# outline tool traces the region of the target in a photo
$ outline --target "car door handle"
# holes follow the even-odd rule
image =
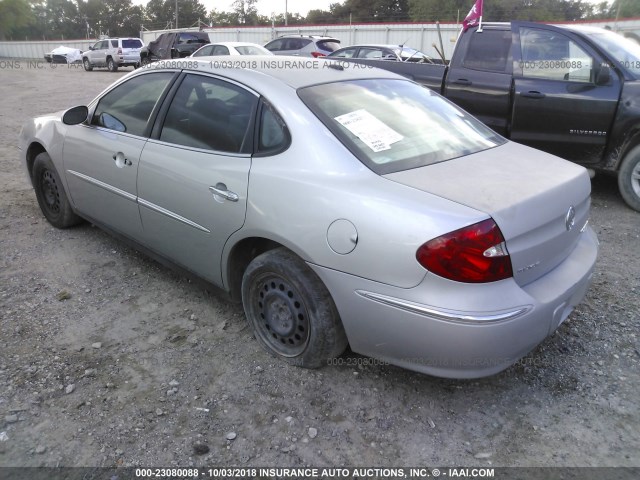
[[[520,95],[523,97],[535,99],[540,99],[545,98],[546,94],[536,91],[530,91],[528,92],[522,92]]]
[[[235,202],[239,201],[239,197],[235,192],[229,191],[224,183],[217,183],[215,187],[210,185],[209,189],[213,194],[224,198],[230,201]]]
[[[131,166],[132,162],[126,158],[124,154],[121,152],[117,152],[112,157],[115,162],[115,163],[118,168],[122,168],[125,166]]]
[[[452,82],[452,83],[457,85],[468,86],[472,85],[472,83],[470,80],[466,79],[458,79]]]

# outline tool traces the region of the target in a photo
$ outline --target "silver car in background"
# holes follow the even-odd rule
[[[45,217],[57,228],[70,227],[85,218],[227,291],[233,299],[241,300],[256,339],[271,353],[295,365],[314,368],[328,363],[350,346],[353,351],[417,371],[444,377],[470,378],[494,374],[512,365],[557,329],[586,294],[597,255],[597,238],[589,226],[590,182],[586,169],[545,153],[510,142],[435,93],[401,77],[382,70],[347,67],[335,62],[283,57],[281,69],[259,57],[244,57],[244,68],[215,68],[212,63],[193,58],[142,68],[120,79],[90,103],[26,122],[20,136],[21,157]]]

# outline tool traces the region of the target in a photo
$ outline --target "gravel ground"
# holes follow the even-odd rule
[[[0,466],[280,466],[430,466],[640,466],[639,364],[640,214],[626,207],[618,194],[615,179],[601,175],[594,179],[592,222],[602,244],[596,275],[586,300],[549,339],[517,365],[491,378],[468,381],[443,380],[387,366],[347,352],[339,365],[311,371],[291,367],[268,356],[252,337],[240,307],[163,267],[88,224],[61,232],[45,222],[18,160],[17,139],[21,124],[29,117],[87,102],[122,74],[62,67],[28,68],[24,61],[0,73]]]

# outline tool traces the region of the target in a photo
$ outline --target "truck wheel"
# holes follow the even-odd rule
[[[147,56],[142,56],[141,58],[141,62],[140,62],[143,67],[150,64],[151,63],[149,57]]]
[[[93,68],[88,58],[84,58],[83,61],[83,66],[85,70],[89,72],[93,70]]]
[[[335,305],[327,289],[315,273],[298,257],[287,249],[279,248],[264,253],[255,258],[249,265],[244,274],[242,284],[242,300],[247,319],[259,343],[271,354],[284,360],[293,365],[308,368],[317,368],[343,353],[347,343],[347,338]]]
[[[618,182],[620,193],[627,204],[636,211],[640,211],[640,144],[627,153],[621,165],[618,175]]]
[[[66,228],[80,223],[82,219],[74,213],[70,203],[66,195],[59,176],[53,163],[48,153],[44,152],[36,156],[32,172],[33,183],[37,199],[42,212],[49,223],[57,228]]]
[[[109,57],[107,60],[107,67],[110,72],[115,72],[118,70],[118,66],[114,60],[112,59],[114,58]]]

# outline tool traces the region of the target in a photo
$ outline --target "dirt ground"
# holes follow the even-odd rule
[[[267,355],[251,335],[241,307],[172,272],[88,224],[62,232],[45,222],[18,158],[17,140],[21,125],[29,117],[87,102],[130,68],[116,74],[103,71],[85,72],[79,68],[0,62],[0,229],[0,466],[362,466],[640,466],[640,301],[640,214],[627,208],[618,194],[614,177],[598,176],[593,181],[592,224],[602,242],[596,276],[586,300],[549,339],[517,365],[491,378],[468,381],[443,380],[368,361],[348,352],[342,364],[311,371],[289,366]]]

